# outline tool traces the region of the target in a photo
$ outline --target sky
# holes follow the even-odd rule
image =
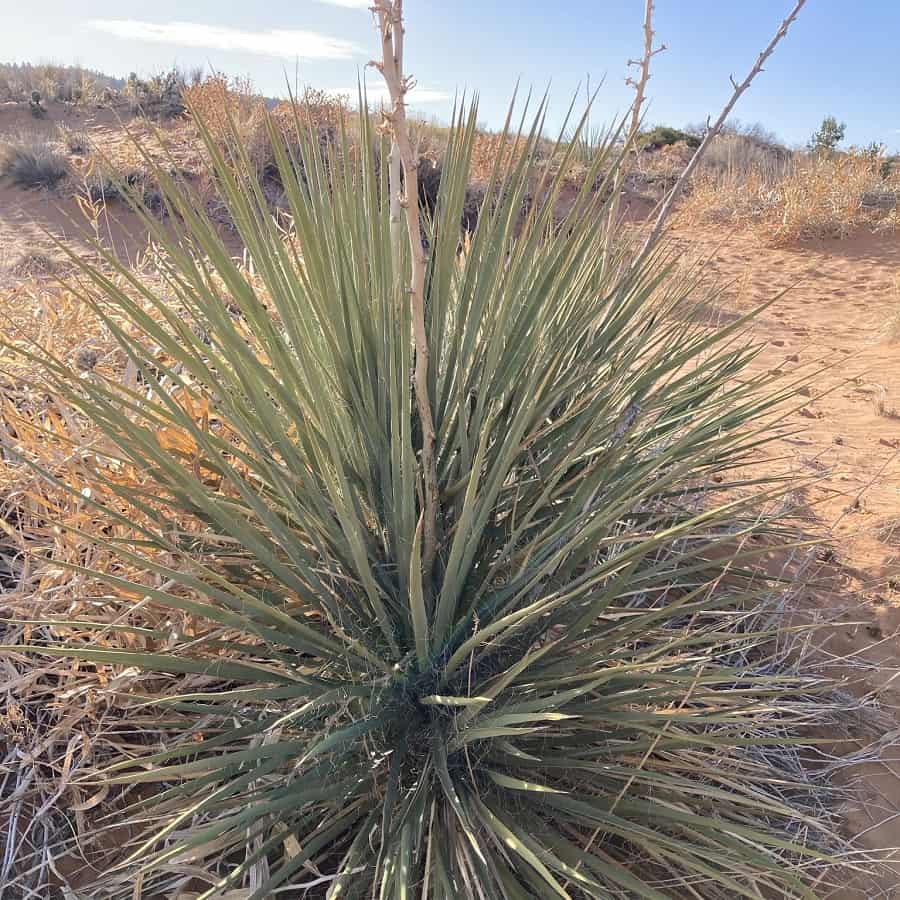
[[[177,64],[185,68],[202,65],[230,75],[249,76],[260,93],[284,96],[286,80],[329,90],[356,92],[357,76],[364,76],[373,94],[383,89],[375,71],[364,68],[379,48],[368,0],[157,0],[152,4],[125,4],[120,0],[45,0],[32,4],[19,1],[0,29],[0,62],[49,62],[78,64],[124,78],[131,70],[145,76]],[[575,93],[601,84],[591,123],[610,122],[627,110],[632,95],[625,83],[627,58],[641,55],[643,0],[558,0],[551,4],[530,0],[407,0],[406,70],[418,81],[409,103],[416,111],[447,121],[456,91],[479,92],[479,120],[491,128],[501,125],[516,83],[539,94],[550,87],[550,126],[559,127]],[[808,0],[796,23],[733,113],[745,123],[759,122],[790,145],[804,144],[826,114],[846,122],[846,143],[883,142],[891,152],[900,150],[900,71],[896,63],[900,0]],[[681,126],[715,117],[731,92],[729,76],[742,79],[793,3],[789,0],[656,0],[655,31],[667,49],[654,58],[646,111],[647,123]]]

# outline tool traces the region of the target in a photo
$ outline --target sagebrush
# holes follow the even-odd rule
[[[65,157],[58,151],[54,145],[38,135],[22,135],[0,143],[0,177],[6,177],[19,187],[28,188],[54,188],[68,173],[68,165]]]

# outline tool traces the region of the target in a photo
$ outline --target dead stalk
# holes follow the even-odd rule
[[[794,7],[781,24],[769,44],[761,53],[745,79],[739,85],[732,76],[731,83],[734,89],[732,96],[723,108],[716,122],[708,128],[702,142],[666,198],[658,214],[652,230],[646,240],[639,258],[645,254],[657,241],[672,210],[685,185],[697,167],[707,148],[718,134],[739,98],[747,89],[753,80],[762,70],[763,65],[778,44],[784,37],[807,0],[796,0]]]
[[[653,57],[666,49],[666,44],[661,44],[658,48],[653,49],[654,32],[652,27],[653,5],[653,0],[646,0],[643,28],[644,34],[644,51],[640,60],[628,60],[628,65],[639,68],[637,79],[629,77],[625,80],[627,84],[635,89],[635,98],[631,110],[631,122],[626,139],[629,143],[636,137],[640,124],[642,106],[645,101],[646,86],[650,76],[650,62]]]
[[[650,64],[653,57],[667,48],[664,43],[654,50],[653,45],[654,32],[652,26],[654,0],[645,0],[645,8],[643,28],[644,34],[644,49],[640,60],[628,59],[627,65],[638,69],[637,79],[630,77],[625,79],[626,85],[633,87],[635,91],[635,98],[632,105],[630,126],[624,136],[623,154],[627,154],[634,148],[641,120],[641,110],[645,100],[646,85],[650,77]],[[607,252],[609,253],[618,218],[625,173],[625,165],[620,165],[616,173],[614,184],[612,210],[608,219]]]
[[[436,438],[428,388],[429,350],[425,326],[424,294],[426,258],[422,243],[418,202],[417,153],[410,140],[406,115],[405,97],[411,85],[411,79],[403,75],[403,0],[377,0],[372,7],[379,27],[382,46],[382,59],[371,63],[384,77],[390,96],[390,110],[383,113],[391,129],[392,141],[389,176],[390,180],[392,233],[399,242],[399,209],[404,209],[412,263],[409,289],[415,350],[414,382],[416,402],[422,430],[422,459],[424,482],[423,550],[422,558],[423,581],[427,586],[436,554],[439,499],[434,451]],[[402,164],[404,184],[400,186],[399,169]]]

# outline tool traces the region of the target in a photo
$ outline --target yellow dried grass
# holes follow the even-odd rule
[[[684,224],[723,223],[749,228],[767,243],[782,244],[809,238],[845,237],[861,227],[878,231],[895,229],[900,219],[900,208],[886,209],[865,204],[866,195],[895,194],[900,201],[900,176],[884,174],[882,160],[874,154],[853,151],[839,154],[798,154],[784,166],[780,176],[760,166],[733,168],[724,172],[704,172],[693,181],[689,193],[681,204],[678,219]]]

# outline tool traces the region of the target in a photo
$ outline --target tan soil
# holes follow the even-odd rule
[[[815,482],[794,492],[812,534],[827,537],[828,547],[818,548],[817,557],[825,560],[804,588],[803,602],[834,622],[820,634],[825,654],[833,654],[834,671],[845,676],[847,688],[857,695],[874,695],[887,718],[884,740],[900,738],[900,324],[900,238],[896,236],[859,235],[845,240],[823,240],[780,249],[762,247],[747,234],[692,230],[674,235],[686,254],[705,257],[719,281],[732,284],[714,316],[725,322],[786,290],[753,324],[754,333],[769,343],[754,366],[809,378],[809,400],[788,417],[789,424],[803,428],[776,446],[797,478]],[[861,800],[846,811],[848,832],[858,835],[863,846],[886,853],[895,862],[879,881],[880,896],[900,897],[900,750],[887,745],[876,761],[855,767],[850,776],[861,789]],[[831,897],[875,897],[873,885],[861,882]]]

